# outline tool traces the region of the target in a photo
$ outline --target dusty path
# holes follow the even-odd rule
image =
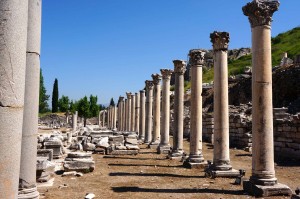
[[[136,156],[125,156],[93,155],[97,167],[93,173],[86,174],[82,177],[66,177],[56,176],[53,187],[43,188],[39,188],[40,193],[47,199],[83,199],[86,193],[94,193],[97,198],[125,198],[148,198],[206,198],[228,198],[232,199],[237,198],[252,198],[244,194],[240,185],[233,185],[234,179],[210,179],[204,178],[204,174],[202,170],[193,170],[182,168],[182,162],[167,160],[164,155],[157,155],[154,150],[146,149],[146,146],[141,146],[140,154]],[[279,182],[289,185],[293,190],[300,185],[300,162],[294,162],[288,166],[276,166],[277,177]],[[231,159],[233,167],[237,169],[242,168],[246,170],[246,176],[249,176],[251,171],[251,158],[250,154],[244,151],[231,149]],[[210,145],[204,143],[204,154],[206,159],[211,160],[213,150]],[[188,142],[185,140],[185,148],[188,152]],[[57,188],[64,184],[68,185],[64,188]],[[291,197],[274,197],[272,198],[289,198]]]

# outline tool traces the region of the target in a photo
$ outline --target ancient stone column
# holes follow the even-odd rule
[[[99,127],[103,126],[101,124],[101,111],[99,111],[98,116],[98,123]]]
[[[132,93],[131,98],[131,131],[134,132],[135,130],[135,94]]]
[[[25,88],[24,109],[23,120],[22,137],[21,160],[19,182],[19,189],[18,198],[39,198],[39,193],[36,186],[36,169],[37,147],[38,123],[39,91],[40,69],[40,52],[41,30],[41,0],[28,0],[28,11],[27,44],[26,69],[25,82]]]
[[[160,154],[168,154],[170,151],[169,135],[170,129],[170,81],[173,70],[167,69],[161,69],[162,79],[162,98],[161,125],[161,130],[160,134],[161,138],[159,146],[156,151]]]
[[[128,92],[126,93],[127,97],[127,117],[126,115],[127,121],[127,131],[131,131],[131,114],[132,116],[131,111],[131,99],[132,95],[131,92]]]
[[[184,117],[183,119],[184,113],[184,74],[186,70],[186,65],[185,61],[181,60],[174,60],[173,63],[174,63],[175,83],[174,105],[174,126],[173,145],[172,150],[168,157],[171,159],[181,159],[183,155],[184,151],[183,150],[183,123]]]
[[[0,198],[5,198],[14,199],[18,197],[19,174],[20,168],[21,147],[24,103],[25,84],[26,64],[26,52],[28,9],[28,0],[21,1],[17,0],[2,0],[0,3],[0,19],[1,23],[0,33],[1,37],[0,42],[0,69],[1,73],[0,84],[0,148],[0,163],[1,167],[0,176]],[[39,42],[37,40],[33,42]]]
[[[124,131],[128,131],[128,117],[127,119],[128,113],[128,101],[129,100],[125,99],[125,104],[124,109],[125,109],[123,117],[124,117]]]
[[[105,119],[106,111],[107,110],[103,110],[102,114],[104,115],[102,115],[103,119],[103,123],[102,121],[103,127],[105,127],[105,123],[106,117]]]
[[[124,123],[123,118],[123,110],[124,112],[123,107],[123,103],[124,97],[120,96],[119,99],[119,104],[118,111],[119,109],[118,114],[118,130],[121,131],[122,131],[123,121]]]
[[[225,32],[213,32],[210,36],[213,45],[214,65],[214,148],[213,163],[206,171],[206,176],[217,177],[236,177],[240,175],[238,170],[233,169],[230,162],[229,147],[229,114],[228,105],[229,107],[228,98],[228,63],[227,61],[228,57],[227,55],[229,39],[229,33]]]
[[[107,128],[110,129],[110,107],[111,106],[107,107]]]
[[[161,75],[159,74],[152,74],[153,81],[154,87],[153,107],[153,127],[152,140],[149,146],[150,148],[157,149],[158,146],[160,142],[160,107],[161,99],[160,101],[161,95],[161,85],[160,87]]]
[[[125,100],[126,102],[125,98],[122,102],[122,111],[123,109],[122,113],[121,118],[122,116],[122,122],[121,131],[125,131],[126,129],[125,130],[126,124],[126,104]]]
[[[140,112],[139,114],[140,110],[140,97],[139,93],[135,93],[135,130],[138,134],[139,132],[139,122]]]
[[[152,112],[153,94],[153,81],[146,80],[145,82],[146,86],[146,91],[147,95],[146,100],[146,117],[145,134],[145,138],[144,142],[145,144],[149,144],[151,142],[152,138]]]
[[[145,104],[145,90],[140,90],[140,108],[139,125],[139,140],[144,141],[145,137],[145,107],[146,109]]]
[[[115,106],[113,106],[113,130],[116,130],[117,118],[117,114],[118,108]]]
[[[253,195],[266,196],[281,194],[291,194],[291,190],[285,185],[277,183],[277,178],[275,178],[273,136],[273,121],[272,88],[272,69],[271,46],[271,25],[273,13],[278,10],[279,5],[279,1],[275,0],[271,1],[263,1],[255,0],[243,7],[244,15],[248,16],[252,31],[252,62],[253,66],[252,77],[252,139],[253,148],[252,155],[252,175],[249,181],[244,181],[243,186],[245,191]]]

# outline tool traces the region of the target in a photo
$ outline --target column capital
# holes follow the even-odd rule
[[[189,52],[189,62],[191,66],[191,67],[199,65],[204,65],[205,59],[204,61],[204,57],[206,53],[204,50],[198,49],[191,49]]]
[[[126,92],[127,98],[127,99],[131,99],[132,93],[130,92]]]
[[[264,25],[271,26],[272,18],[274,12],[278,10],[280,3],[278,0],[253,0],[252,2],[248,3],[242,8],[243,10],[244,15],[248,16],[251,27],[253,28],[257,26],[262,26]]]
[[[123,96],[119,96],[119,102],[124,100],[124,97]]]
[[[229,33],[227,32],[220,32],[214,31],[214,32],[210,34],[211,41],[213,45],[213,50],[216,51],[227,51],[228,49],[228,45],[230,38]]]
[[[151,77],[152,75],[153,83],[154,85],[158,85],[159,84],[161,79],[162,79],[162,76],[161,75],[156,73],[157,74],[152,74]]]
[[[140,93],[145,93],[145,90],[140,90]]]
[[[146,89],[149,90],[153,89],[154,83],[153,85],[153,81],[147,80],[145,81],[146,87]]]
[[[173,60],[174,66],[174,73],[177,73],[183,75],[185,73],[186,69],[186,62],[182,60]]]
[[[160,69],[162,76],[163,79],[170,79],[173,72],[173,70],[169,69]]]

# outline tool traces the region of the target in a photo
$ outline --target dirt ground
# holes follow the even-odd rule
[[[232,199],[249,198],[253,198],[244,193],[241,185],[233,185],[234,179],[227,179],[223,178],[213,179],[204,178],[204,173],[202,169],[187,169],[182,167],[182,162],[166,159],[166,155],[158,155],[154,149],[148,149],[143,144],[139,154],[135,156],[127,156],[93,155],[96,165],[94,172],[86,174],[82,177],[63,177],[56,175],[53,187],[39,188],[42,198],[49,199],[82,199],[88,193],[94,193],[97,198],[113,198],[111,199],[120,198],[124,199],[133,198],[205,198],[228,198]],[[300,184],[300,162],[289,162],[288,164],[282,163],[276,165],[276,175],[279,182],[288,185],[294,191]],[[231,162],[234,169],[246,169],[246,177],[249,177],[251,173],[251,154],[242,150],[231,149]],[[203,148],[204,157],[208,160],[212,160],[212,156],[213,150],[210,144],[204,143]],[[189,150],[189,144],[185,139],[184,144],[185,152]],[[68,187],[59,188],[64,183]],[[291,198],[285,196],[271,198]]]

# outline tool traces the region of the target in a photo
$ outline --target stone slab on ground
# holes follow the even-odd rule
[[[208,163],[205,161],[200,163],[196,163],[185,161],[183,164],[183,165],[185,168],[194,169],[204,169],[208,168]]]
[[[139,152],[139,150],[115,150],[110,153],[112,155],[137,155]]]
[[[220,177],[233,178],[239,177],[241,175],[239,171],[235,169],[228,170],[224,171],[218,171],[210,169],[207,169],[205,174],[207,177],[214,178]]]
[[[70,171],[74,171],[86,173],[91,172],[95,169],[95,162],[91,159],[73,159],[73,161],[65,161],[63,167],[64,165],[64,170],[68,172]]]
[[[170,146],[158,146],[157,149],[157,153],[160,154],[169,154],[171,149]]]

